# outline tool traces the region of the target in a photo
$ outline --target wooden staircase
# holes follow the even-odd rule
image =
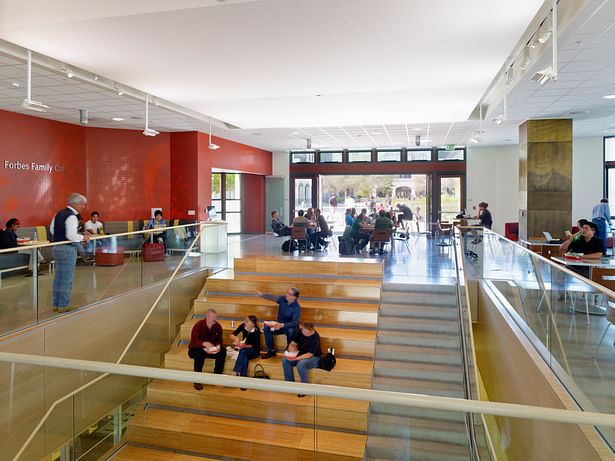
[[[247,460],[268,460],[273,453],[279,459],[299,460],[317,458],[324,460],[363,460],[367,438],[368,403],[349,400],[307,396],[302,398],[289,394],[205,385],[202,391],[195,390],[191,383],[155,380],[148,386],[147,406],[135,415],[127,428],[127,443],[112,459],[189,460],[216,458]],[[320,335],[323,351],[332,346],[336,350],[337,364],[331,372],[319,369],[309,370],[309,382],[350,387],[371,388],[375,351],[376,333],[383,265],[376,261],[330,260],[299,260],[288,257],[247,256],[235,259],[234,270],[210,277],[180,331],[176,341],[165,356],[165,368],[192,370],[193,363],[186,353],[192,327],[211,308],[215,309],[224,332],[224,342],[228,345],[232,320],[237,326],[248,315],[255,314],[260,322],[276,318],[278,305],[253,295],[254,290],[282,295],[290,285],[300,289],[301,321],[314,322]],[[260,362],[271,379],[283,380],[282,359],[279,355],[273,358],[251,360],[247,376],[253,376],[254,366]],[[286,346],[286,337],[275,336],[276,349],[283,350]],[[224,373],[230,374],[235,362],[227,357]],[[206,360],[204,372],[213,372],[213,360]]]

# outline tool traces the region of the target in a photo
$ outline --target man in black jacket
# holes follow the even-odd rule
[[[271,225],[273,232],[280,236],[291,236],[291,229],[280,221],[278,216],[278,212],[279,211],[275,210],[271,212],[272,220]]]

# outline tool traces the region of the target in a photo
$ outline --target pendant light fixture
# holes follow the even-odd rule
[[[149,122],[149,95],[146,95],[146,99],[145,101],[146,105],[145,116],[145,128],[143,132],[144,136],[155,136],[159,134],[159,132],[153,129],[149,128],[148,124]]]
[[[220,148],[221,147],[217,145],[212,142],[212,124],[211,115],[209,118],[209,143],[208,148],[211,150],[216,150]]]
[[[22,108],[39,112],[45,112],[50,107],[38,101],[32,100],[31,95],[31,50],[27,50],[27,95],[26,99],[22,102],[21,106]]]

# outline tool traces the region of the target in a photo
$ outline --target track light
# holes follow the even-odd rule
[[[543,85],[548,81],[554,77],[554,73],[552,67],[550,66],[548,67],[535,73],[530,79],[530,80],[538,83],[541,85]]]
[[[530,54],[530,48],[526,47],[523,53],[520,64],[519,68],[524,71],[528,69],[530,65],[532,60]]]
[[[506,86],[510,87],[511,86],[513,85],[515,81],[515,76],[512,67],[506,72]]]
[[[143,132],[143,135],[148,136],[155,136],[159,134],[159,132],[153,129],[149,128],[148,123],[149,125],[149,95],[146,95],[146,99],[145,102],[146,106],[145,115],[145,128]]]
[[[492,121],[498,125],[502,124],[506,120],[503,114],[499,114],[501,115],[496,116]]]
[[[480,137],[477,135],[476,135],[470,139],[470,142],[477,144],[481,143],[480,142]]]
[[[88,117],[88,110],[86,109],[79,109],[80,117],[80,121],[81,125],[88,125],[89,122]]]
[[[67,74],[66,74],[68,78],[72,78],[74,77],[74,73],[71,71],[67,71]]]
[[[312,145],[312,141],[311,138],[307,138],[306,141],[306,145],[307,149],[311,149]]]
[[[38,101],[32,100],[31,95],[31,51],[27,49],[27,96],[24,100],[21,105],[22,108],[39,112],[45,112],[50,107]]]
[[[209,118],[209,142],[208,149],[212,150],[216,150],[220,148],[221,147],[217,145],[212,142],[212,124],[211,115]]]
[[[421,136],[419,135],[415,135],[415,145],[420,147],[421,143]]]

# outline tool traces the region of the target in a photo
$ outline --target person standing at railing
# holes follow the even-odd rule
[[[90,240],[89,235],[82,235],[78,233],[78,220],[77,216],[87,205],[86,197],[77,193],[73,193],[68,198],[68,206],[56,213],[50,225],[50,230],[54,242],[69,241],[73,243],[53,246],[52,253],[55,263],[55,274],[53,284],[53,311],[58,312],[66,312],[71,310],[70,303],[75,268],[77,257],[77,247],[82,241],[86,243]]]
[[[299,290],[295,287],[289,287],[285,296],[277,296],[269,294],[264,294],[256,289],[255,293],[259,296],[277,303],[279,306],[277,317],[277,323],[272,327],[265,327],[264,332],[267,350],[261,357],[264,359],[276,356],[274,340],[274,335],[286,334],[287,340],[287,346],[291,342],[298,329],[298,325],[301,313],[301,308],[297,300],[299,296]]]
[[[599,239],[601,239],[603,244],[603,254],[606,254],[607,232],[609,229],[609,225],[611,217],[610,209],[608,203],[608,199],[604,198],[595,206],[592,211],[592,222],[597,225],[597,231],[595,236]]]
[[[206,313],[206,318],[199,321],[193,326],[190,341],[188,354],[194,361],[194,371],[200,373],[203,368],[205,359],[215,359],[214,374],[222,374],[224,367],[226,356],[226,349],[222,347],[223,339],[223,331],[221,326],[217,321],[217,314],[215,310],[209,309]],[[203,390],[203,385],[199,383],[194,383],[194,388],[198,390]]]

